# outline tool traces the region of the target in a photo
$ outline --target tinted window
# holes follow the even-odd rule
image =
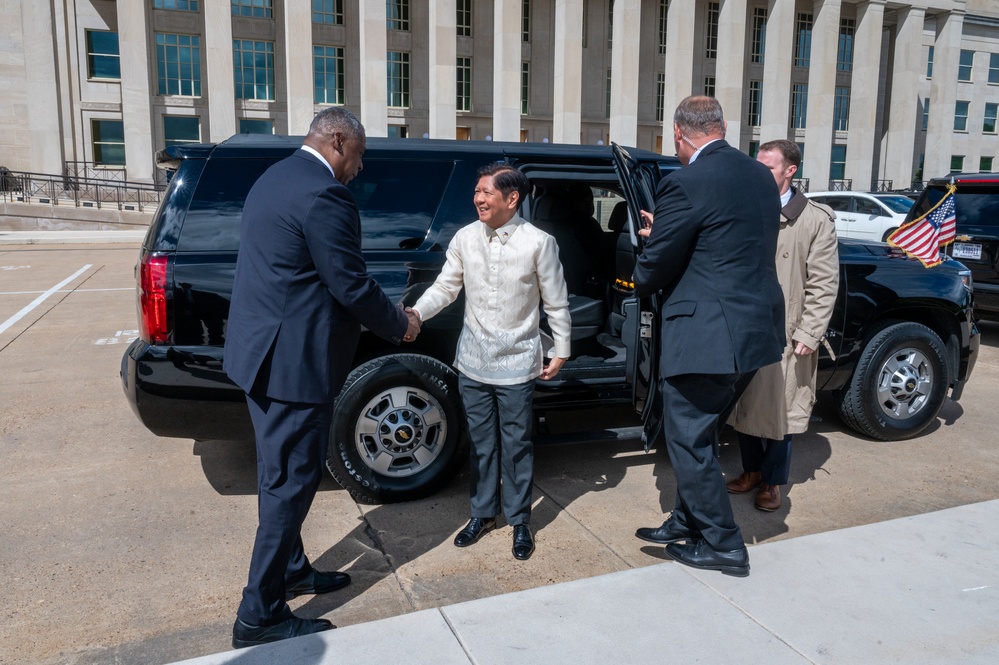
[[[914,201],[906,196],[894,195],[881,195],[874,197],[894,212],[902,214],[907,213],[913,205]]]
[[[387,249],[416,248],[426,236],[453,170],[453,161],[365,159],[363,171],[348,185],[355,197],[361,216],[364,249]]]
[[[848,212],[850,208],[849,203],[850,200],[846,197],[837,197],[813,197],[818,201],[830,207],[832,210],[840,212]]]
[[[883,214],[883,209],[874,202],[866,199],[859,198],[855,199],[856,212],[863,215],[879,215]]]
[[[970,187],[964,188],[958,185],[956,201],[956,217],[958,232],[963,230],[974,233],[978,229],[988,229],[987,233],[994,234],[999,226],[999,185],[988,187],[974,188]],[[945,195],[945,190],[934,187],[928,189],[912,209],[908,219],[914,219],[923,214],[937,203]]]

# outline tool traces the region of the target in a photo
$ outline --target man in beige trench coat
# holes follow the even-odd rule
[[[744,472],[725,486],[730,493],[745,493],[759,487],[754,506],[765,511],[776,511],[781,505],[781,488],[789,479],[792,435],[806,431],[814,402],[818,351],[832,314],[839,286],[838,250],[833,211],[826,206],[813,202],[790,186],[800,165],[801,153],[797,145],[789,140],[774,140],[760,146],[757,159],[771,169],[781,194],[782,206],[776,258],[778,278],[785,298],[787,344],[781,362],[759,369],[727,422],[738,432]]]

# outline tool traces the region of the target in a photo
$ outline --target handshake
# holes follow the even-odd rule
[[[408,327],[402,341],[413,342],[421,331],[422,322],[418,313],[410,307],[406,306],[400,302],[400,306],[406,314],[408,319]]]

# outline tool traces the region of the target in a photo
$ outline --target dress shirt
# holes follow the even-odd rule
[[[301,149],[305,151],[310,153],[319,159],[324,166],[328,169],[330,173],[336,177],[334,172],[331,166],[325,158],[317,151],[313,148],[304,144]]]
[[[413,306],[425,322],[455,300],[463,288],[465,292],[464,324],[458,342],[455,366],[461,373],[479,382],[495,385],[515,385],[538,377],[543,369],[542,333],[539,328],[540,316],[539,306],[543,303],[554,340],[554,356],[569,358],[571,329],[567,289],[555,239],[517,216],[495,231],[479,220],[459,229],[449,244],[446,263],[437,279]]]

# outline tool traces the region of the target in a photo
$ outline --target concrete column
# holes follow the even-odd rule
[[[761,142],[788,138],[789,130],[790,77],[793,60],[795,25],[795,0],[770,0],[766,28],[766,41],[764,57],[765,68],[762,89],[762,101],[760,135]]]
[[[613,11],[611,98],[609,128],[610,140],[626,146],[634,146],[637,142],[638,103],[638,75],[640,67],[640,41],[636,36],[640,34],[641,22],[641,0],[615,0]]]
[[[314,115],[313,49],[311,13],[298,5],[286,0],[283,5],[285,63],[286,71],[288,130],[289,135],[306,135]]]
[[[580,140],[581,120],[583,0],[555,0],[554,68],[553,109],[553,142],[558,143],[578,144]]]
[[[386,4],[378,0],[358,0],[359,57],[360,65],[360,85],[361,107],[360,119],[365,128],[367,136],[387,136],[388,125],[387,110],[387,65]]]
[[[873,177],[872,159],[876,140],[875,127],[877,116],[878,95],[868,93],[878,89],[880,72],[882,35],[885,4],[883,0],[875,0],[857,5],[856,30],[855,29],[853,68],[851,79],[851,96],[845,177],[853,180],[855,189],[867,188]],[[899,188],[908,186],[909,182],[907,178],[904,182],[897,182],[893,185]]]
[[[836,68],[841,7],[841,0],[816,0],[814,4],[812,38],[811,44],[805,136],[805,161],[803,172],[820,187],[829,180],[831,149],[833,137],[834,102],[836,82]],[[854,187],[866,189],[867,185],[854,183]],[[867,91],[855,88],[859,97]]]
[[[914,139],[920,102],[919,87],[921,76],[926,66],[922,46],[922,37],[925,14],[925,9],[920,6],[897,10],[897,22],[894,37],[890,100],[888,106],[887,135],[885,139],[883,178],[892,179],[897,187],[906,187],[911,181],[914,169],[913,162]]]
[[[138,181],[151,181],[153,174],[152,124],[151,107],[150,53],[146,20],[146,8],[149,3],[116,2],[118,27],[121,79],[120,85],[125,146],[126,172],[127,179]]]
[[[494,0],[493,106],[493,129],[492,136],[494,140],[520,141],[522,40],[522,2],[518,0]]]
[[[746,0],[722,0],[720,6],[718,33],[718,55],[716,63],[715,86],[715,95],[723,110],[727,123],[726,141],[737,149],[741,146],[742,119],[742,93],[744,85],[744,77],[746,40],[747,6]]]
[[[665,70],[666,74],[663,108],[663,154],[676,153],[671,149],[673,133],[673,116],[676,108],[681,101],[693,93],[693,65],[694,61],[693,40],[696,28],[695,16],[696,4],[695,0],[671,0],[668,7],[667,24],[667,49]]]
[[[936,35],[934,53],[934,67],[930,95],[930,104],[923,174],[924,179],[946,175],[950,170],[950,160],[953,150],[953,140],[955,108],[962,28],[964,11],[953,11],[936,15]],[[978,165],[965,165],[974,168]]]
[[[429,31],[429,133],[431,138],[455,139],[456,133],[456,0],[434,0],[428,3]]]
[[[220,142],[236,134],[235,102],[235,89],[233,63],[233,44],[230,0],[203,0],[205,16],[205,58],[207,70],[207,81],[203,89],[207,94],[209,105],[208,142]]]
[[[55,36],[51,3],[41,3],[31,0],[21,0],[21,29],[24,63],[26,115],[23,119],[30,135],[30,161],[26,163],[10,162],[12,144],[21,142],[12,137],[5,138],[4,154],[0,154],[0,164],[16,170],[29,170],[33,172],[58,175],[63,173],[64,167],[60,119],[57,76],[54,52],[54,45],[50,39],[40,39],[39,36]],[[4,86],[5,96],[10,94],[10,88]],[[9,104],[14,95],[10,95],[5,102]]]

